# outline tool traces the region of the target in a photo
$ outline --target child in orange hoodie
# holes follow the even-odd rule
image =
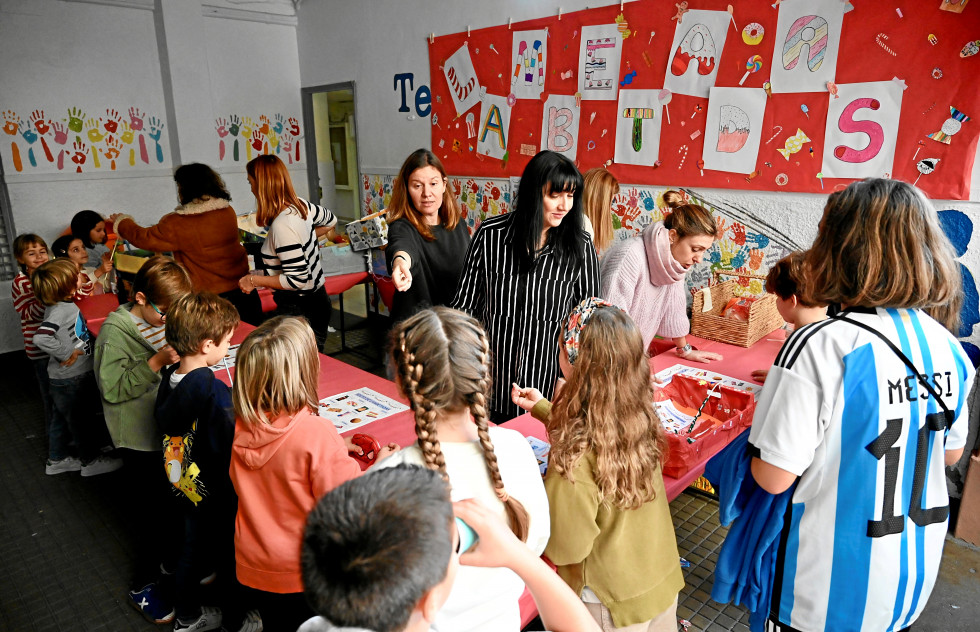
[[[236,419],[230,474],[239,499],[235,534],[236,570],[239,583],[254,590],[254,604],[261,613],[265,630],[294,630],[313,614],[303,598],[300,559],[300,551],[306,516],[323,494],[362,473],[359,464],[347,452],[360,450],[347,438],[341,438],[331,422],[317,417],[318,401],[317,389],[320,365],[314,333],[304,318],[276,317],[259,326],[244,340],[237,354],[233,396]],[[379,451],[378,462],[398,448],[391,444]]]

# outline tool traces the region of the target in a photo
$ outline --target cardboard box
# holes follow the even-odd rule
[[[387,210],[383,210],[349,223],[346,228],[346,234],[354,251],[363,251],[372,248],[380,248],[387,244],[388,225],[386,219]]]

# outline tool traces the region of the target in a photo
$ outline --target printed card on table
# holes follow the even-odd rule
[[[526,439],[530,445],[538,463],[541,476],[544,477],[546,473],[548,465],[548,458],[550,451],[550,444],[535,437],[531,436],[527,436]]]
[[[361,388],[324,398],[319,401],[319,416],[332,422],[339,432],[343,433],[349,430],[361,427],[378,420],[409,409],[407,405],[382,395],[369,388]]]

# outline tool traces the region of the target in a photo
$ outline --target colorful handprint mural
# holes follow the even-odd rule
[[[43,109],[34,109],[27,118],[10,109],[2,113],[4,133],[11,137],[9,146],[10,162],[18,173],[28,170],[61,171],[74,167],[76,173],[102,169],[115,170],[124,166],[135,167],[140,163],[148,165],[164,163],[164,151],[162,140],[163,122],[155,116],[146,117],[145,113],[135,106],[128,108],[128,119],[113,107],[106,108],[103,114],[89,116],[82,108],[73,106],[66,109],[63,118],[48,117]],[[147,148],[147,138],[154,143],[155,149],[152,159]],[[143,127],[146,119],[149,126]],[[4,142],[3,149],[9,148]]]
[[[261,113],[256,120],[247,115],[233,114],[215,120],[215,129],[217,137],[218,158],[220,162],[250,161],[254,156],[266,154],[276,154],[284,161],[292,164],[301,160],[301,139],[303,135],[298,119],[281,113],[270,116]]]

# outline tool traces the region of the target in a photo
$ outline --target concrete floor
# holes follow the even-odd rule
[[[84,479],[74,474],[44,475],[46,449],[41,406],[31,370],[22,353],[0,355],[0,425],[5,439],[0,444],[0,472],[4,490],[0,511],[0,631],[99,630],[113,631],[166,629],[146,622],[125,601],[134,544],[125,530],[127,499],[116,493],[125,471]],[[679,599],[678,616],[693,623],[688,631],[747,631],[748,615],[742,608],[714,603],[709,598],[715,560],[726,530],[718,524],[717,502],[685,492],[670,505],[680,553],[692,565],[684,571],[687,584]],[[916,632],[980,630],[980,549],[948,537],[938,583],[924,614],[914,627]],[[339,359],[383,375],[379,360],[382,335],[362,328],[351,332],[347,346],[360,347],[360,354],[340,353],[338,335],[330,335],[326,350]],[[346,298],[345,308],[352,310]]]

